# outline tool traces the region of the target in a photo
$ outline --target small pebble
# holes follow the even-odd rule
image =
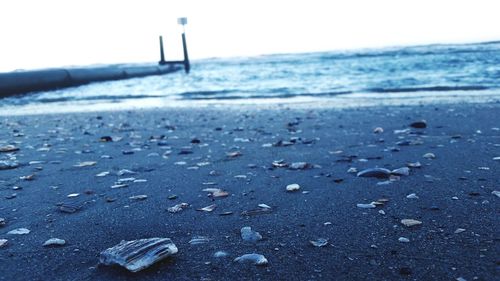
[[[398,240],[399,242],[406,243],[410,242],[411,241],[407,238],[403,237],[399,237]]]
[[[417,225],[421,225],[422,223],[423,222],[413,219],[403,219],[402,218],[401,223],[404,225],[408,227],[416,226]]]

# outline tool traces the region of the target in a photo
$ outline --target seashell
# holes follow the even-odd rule
[[[412,168],[420,168],[422,166],[420,162],[416,161],[418,162],[408,163],[407,162],[407,167]]]
[[[236,152],[232,152],[226,153],[226,156],[229,158],[235,158],[240,156],[243,154],[239,151],[234,151]]]
[[[19,166],[18,162],[5,160],[1,160],[3,161],[0,161],[0,170],[14,169],[18,167],[20,167]]]
[[[458,228],[453,232],[456,234],[462,233],[463,232],[467,230],[462,228]]]
[[[74,213],[82,208],[83,204],[79,202],[64,202],[59,206],[59,210],[62,212],[67,213]]]
[[[262,240],[262,235],[258,232],[254,231],[251,227],[246,226],[246,227],[241,228],[240,233],[241,231],[241,238],[245,241],[256,242],[260,240]]]
[[[19,228],[17,229],[12,230],[8,232],[7,233],[7,234],[12,235],[22,235],[29,234],[30,232],[30,230],[26,228]]]
[[[72,166],[77,167],[82,167],[93,166],[98,162],[92,161],[83,161],[85,162],[80,162]]]
[[[202,244],[207,243],[210,241],[209,238],[202,236],[194,236],[188,243],[192,245]]]
[[[144,200],[148,198],[148,196],[146,195],[137,195],[129,197],[129,199],[134,200]]]
[[[409,227],[422,224],[422,222],[417,220],[411,219],[403,219],[402,218],[401,223],[404,225],[408,227]]]
[[[391,172],[391,174],[400,176],[404,175],[405,176],[409,176],[410,174],[410,169],[407,167],[402,167],[397,169],[396,169]]]
[[[270,206],[266,204],[258,204],[258,207],[262,208],[271,209],[271,206]]]
[[[216,258],[220,258],[227,257],[229,254],[226,252],[222,251],[218,251],[216,252],[215,252],[213,256]]]
[[[77,193],[72,193],[68,195],[67,194],[67,198],[72,198],[77,197],[81,194]]]
[[[494,190],[496,191],[492,191],[492,194],[500,198],[500,191]]]
[[[301,170],[310,168],[312,166],[309,163],[305,162],[293,162],[289,167],[289,169],[294,170]]]
[[[286,186],[286,190],[289,192],[291,192],[296,191],[300,189],[300,185],[298,184],[290,184]]]
[[[48,246],[62,246],[66,244],[66,241],[62,239],[54,238],[52,238],[44,242],[43,246],[47,247]]]
[[[217,204],[213,204],[202,208],[196,209],[199,211],[212,212],[214,209],[215,211],[216,205]]]
[[[273,212],[271,208],[258,208],[260,209],[255,209],[243,211],[241,214],[241,216],[250,216],[257,215],[268,214]]]
[[[427,124],[425,120],[420,120],[415,122],[414,122],[410,124],[411,127],[416,128],[426,128],[427,126]]]
[[[435,154],[431,153],[425,153],[423,156],[423,158],[430,159],[434,159],[436,158]]]
[[[217,188],[206,188],[201,191],[209,192],[210,194],[208,195],[215,198],[220,197],[226,197],[230,194],[228,192]]]
[[[167,208],[168,212],[172,213],[176,213],[180,212],[186,208],[190,206],[189,205],[188,203],[180,203],[182,204],[178,204],[172,207]]]
[[[254,264],[255,265],[266,265],[268,264],[268,260],[263,255],[259,254],[251,253],[253,254],[245,254],[241,256],[234,259],[234,262],[245,263],[250,262]]]
[[[372,202],[368,204],[357,204],[356,206],[359,208],[376,208],[376,204],[373,202]]]
[[[275,167],[279,168],[283,167],[287,167],[288,165],[289,164],[284,161],[286,160],[281,159],[280,160],[276,160],[272,162],[272,166]]]
[[[96,174],[96,177],[103,177],[108,175],[111,173],[109,171],[106,171]]]
[[[358,172],[357,168],[354,167],[350,167],[347,171],[347,173],[358,173]]]
[[[17,151],[20,149],[18,148],[13,145],[4,145],[6,146],[1,146],[0,148],[0,152],[12,152]]]
[[[407,194],[406,198],[411,199],[419,199],[419,197],[414,193],[412,193],[408,195]]]
[[[5,219],[0,217],[0,227],[4,226],[6,224],[6,220]]]
[[[378,134],[383,133],[384,131],[382,127],[376,127],[375,129],[374,127],[373,133]]]
[[[309,241],[313,246],[318,247],[323,247],[327,245],[328,244],[328,240],[324,238],[318,238],[318,239],[313,241]]]
[[[7,243],[9,241],[6,239],[0,239],[0,248],[4,247]]]
[[[405,237],[399,237],[398,240],[399,242],[406,243],[407,243],[411,241],[407,238]]]
[[[106,265],[111,265],[116,264],[124,267],[132,272],[137,272],[146,268],[157,262],[162,260],[178,252],[176,245],[168,238],[151,238],[147,239],[143,239],[128,241],[122,241],[116,246],[106,249],[100,253],[100,263]]]
[[[391,171],[387,169],[383,168],[370,168],[361,171],[357,173],[357,177],[370,177],[383,178],[387,178],[391,175]]]

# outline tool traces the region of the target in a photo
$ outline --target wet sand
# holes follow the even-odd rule
[[[0,280],[204,280],[456,280],[494,280],[499,274],[499,197],[492,192],[500,190],[499,161],[493,158],[500,156],[500,104],[487,104],[380,107],[369,107],[358,109],[296,109],[283,106],[272,109],[226,108],[176,109],[2,117],[0,121],[0,147],[11,144],[20,150],[12,152],[0,152],[0,159],[19,163],[19,167],[0,171],[0,217],[6,221],[0,228],[0,238],[9,240],[0,249]],[[123,241],[152,237],[170,237],[180,250],[176,255],[136,274],[119,267],[98,265],[100,252]],[[385,179],[359,177],[347,170],[383,167],[392,170],[421,162],[421,168],[410,168],[410,175]],[[236,257],[249,253],[263,254],[270,263],[264,266],[232,262]],[[259,232],[264,239],[256,242],[243,241],[239,230],[246,225]],[[228,197],[210,198],[204,188],[219,188],[228,192]],[[50,238],[65,239],[66,245],[53,247],[41,246]],[[191,206],[178,213],[169,213],[168,208],[184,202]],[[206,236],[210,242],[196,245],[188,244],[194,236]],[[418,220],[423,224],[407,227],[401,223],[402,218]],[[28,228],[31,232],[20,236],[6,233],[17,228]],[[423,130],[408,125],[424,118],[428,124]],[[314,247],[309,241],[325,238],[329,243],[323,247]],[[74,213],[61,212],[61,203],[77,207]],[[305,169],[292,170],[289,166],[297,162],[307,162]],[[286,192],[286,185],[298,183],[301,188],[294,192]],[[124,188],[111,188],[124,178],[135,178],[136,182],[123,180]],[[217,207],[211,212],[196,211],[213,203]],[[216,251],[228,252],[228,257],[213,258]],[[361,208],[356,205],[377,202],[374,208]],[[259,204],[269,205],[271,211],[263,212]],[[138,195],[148,195],[144,200],[129,199]],[[435,159],[423,158],[426,153],[434,153]],[[118,176],[125,169],[135,173]],[[376,127],[382,127],[384,132],[374,133]],[[407,238],[410,242],[400,242],[398,238]]]

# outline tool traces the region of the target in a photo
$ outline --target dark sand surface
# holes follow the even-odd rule
[[[499,161],[492,159],[500,155],[500,103],[347,109],[295,109],[284,106],[273,109],[174,109],[122,112],[0,117],[0,145],[13,144],[21,150],[10,153],[0,153],[0,160],[18,160],[21,167],[0,171],[0,215],[7,223],[0,228],[0,238],[9,240],[0,250],[0,280],[374,280],[497,280],[500,271],[499,230],[500,198],[491,192],[500,190]],[[131,273],[120,267],[98,265],[99,253],[123,240],[131,240],[152,237],[169,237],[177,246],[180,253],[138,273]],[[422,168],[411,168],[411,174],[386,185],[376,185],[384,179],[358,177],[346,171],[351,167],[361,169],[374,167],[399,168],[419,160]],[[233,259],[245,253],[261,253],[270,261],[267,266],[234,263]],[[263,236],[263,240],[254,243],[241,240],[240,229],[249,225]],[[287,163],[306,162],[314,166],[304,170],[273,167],[272,162],[281,158]],[[62,213],[57,203],[77,201],[84,207],[74,213]],[[231,194],[224,198],[209,198],[202,188],[219,187]],[[240,215],[247,210],[259,209],[258,204],[268,204],[273,212],[249,216]],[[119,178],[146,179],[115,190],[111,188]],[[357,203],[369,203],[381,199],[389,199],[384,205],[371,209],[358,208]],[[48,238],[66,239],[66,245],[58,247],[42,247]],[[166,209],[182,202],[190,203],[190,207],[179,213],[169,213]],[[192,245],[188,243],[193,236],[206,236],[211,240],[204,244]],[[428,126],[424,129],[409,128],[409,123],[425,118]],[[401,224],[401,219],[422,220],[422,225],[407,227]],[[326,247],[313,247],[309,240],[329,239]],[[31,232],[25,235],[10,235],[6,232],[25,227]],[[285,186],[297,182],[302,188],[296,192],[286,192]],[[294,145],[269,147],[262,145],[292,140]],[[213,204],[218,206],[212,213],[195,210]],[[73,167],[81,161],[96,161],[95,166]],[[120,176],[115,174],[122,169],[133,170],[136,174]],[[213,258],[215,251],[226,251],[229,257]],[[99,142],[102,136],[112,136],[117,142]],[[242,156],[230,158],[225,153],[240,151]],[[145,194],[146,200],[133,200],[128,197]],[[384,133],[372,133],[375,127],[383,127]],[[435,159],[422,158],[428,152],[435,154]],[[396,145],[403,140],[411,141],[409,146]],[[109,175],[100,178],[95,175],[108,170]],[[33,181],[19,179],[33,173]],[[409,243],[398,242],[399,237],[409,238]],[[80,193],[76,198],[66,198],[70,193]],[[414,192],[419,199],[406,198]],[[397,135],[394,130],[410,129]],[[189,148],[190,154],[178,154]],[[167,151],[172,151],[168,157],[161,157]],[[175,194],[178,199],[167,199]]]

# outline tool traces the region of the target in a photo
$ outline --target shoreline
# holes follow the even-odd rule
[[[0,217],[7,222],[0,230],[0,239],[8,239],[6,246],[0,248],[0,280],[132,280],[138,278],[153,280],[313,280],[349,279],[420,280],[453,280],[461,277],[467,280],[493,280],[498,272],[498,197],[491,192],[500,190],[499,161],[492,160],[500,155],[500,129],[495,116],[500,116],[500,103],[491,103],[402,105],[347,108],[310,107],[290,104],[254,108],[250,106],[232,107],[131,110],[1,117],[0,147],[9,144],[19,147],[19,151],[0,154],[0,161],[10,158],[19,162],[18,168],[0,171]],[[131,240],[152,237],[168,237],[177,245],[179,253],[141,272],[131,273],[119,267],[97,266],[99,253],[123,240]],[[409,169],[411,173],[387,184],[378,184],[386,180],[358,177],[347,170],[381,167],[393,170],[418,161],[423,166]],[[232,262],[240,255],[253,252],[263,254],[270,262],[262,267]],[[263,236],[263,240],[251,244],[240,237],[240,229],[248,225]],[[83,205],[75,213],[62,213],[57,204],[74,200]],[[220,188],[230,193],[226,198],[210,198],[202,190],[208,187]],[[303,162],[310,164],[305,170],[272,166],[273,161],[282,160],[289,164]],[[246,211],[259,209],[258,204],[270,205],[272,212],[250,216],[240,214]],[[41,246],[49,238],[66,239],[66,245],[52,248]],[[110,188],[127,176],[146,181],[130,182],[124,188]],[[179,213],[169,213],[167,209],[184,201],[191,206]],[[195,235],[208,237],[208,243],[193,245],[188,243]],[[421,220],[422,225],[407,227],[399,223],[403,219]],[[31,233],[24,235],[9,235],[5,233],[18,228],[27,228]],[[428,124],[426,129],[413,128],[408,125],[424,118]],[[365,209],[358,206],[385,198],[383,205]],[[329,243],[324,247],[313,247],[310,242],[324,237]],[[287,192],[285,186],[296,182],[302,188],[297,192]],[[212,204],[218,205],[213,212],[195,211]],[[213,258],[215,251],[226,251],[229,257]],[[132,175],[117,176],[122,169],[133,171]],[[86,167],[74,167],[85,161],[97,162]],[[103,136],[110,136],[114,142],[100,142]],[[129,199],[138,195],[148,195],[145,200]],[[425,153],[434,153],[435,159],[423,158]],[[33,180],[19,179],[33,173]],[[382,133],[373,133],[376,127],[384,128]],[[102,172],[110,172],[105,177],[95,177]],[[407,238],[409,242],[398,242],[399,237]],[[73,200],[66,196],[79,193]]]
[[[63,114],[80,114],[102,112],[118,112],[134,110],[147,111],[175,110],[179,108],[186,109],[205,109],[216,108],[220,110],[229,110],[233,107],[237,110],[253,110],[266,109],[270,110],[288,107],[304,109],[349,109],[377,107],[420,106],[429,106],[438,105],[449,106],[461,104],[500,104],[500,93],[497,89],[477,92],[459,91],[436,93],[437,92],[405,93],[378,94],[372,93],[359,93],[345,94],[327,98],[306,97],[284,98],[246,99],[222,100],[218,99],[208,100],[182,100],[165,97],[151,98],[146,98],[139,100],[111,100],[107,102],[102,100],[96,101],[55,102],[45,103],[40,102],[28,104],[9,105],[0,107],[0,116],[15,116]]]

